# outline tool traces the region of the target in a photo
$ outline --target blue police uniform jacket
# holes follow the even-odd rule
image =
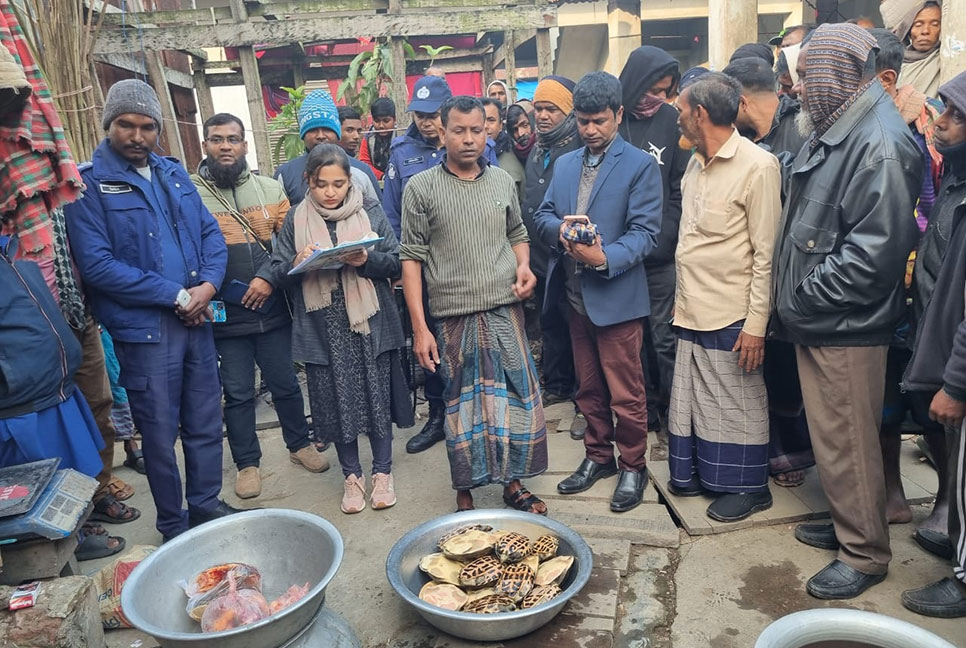
[[[217,222],[205,206],[187,172],[176,159],[150,154],[148,161],[153,177],[167,193],[168,216],[159,211],[158,202],[151,193],[151,183],[140,175],[132,164],[113,151],[105,138],[95,151],[92,162],[79,166],[86,187],[82,197],[64,208],[71,248],[95,317],[105,326],[114,339],[123,342],[159,343],[162,311],[173,311],[178,291],[206,282],[219,287],[226,271],[227,247]],[[186,286],[163,276],[161,229],[167,216],[176,231],[184,262]]]
[[[401,235],[401,213],[403,192],[409,179],[416,174],[440,164],[443,160],[445,151],[426,141],[413,122],[404,134],[394,139],[391,144],[389,161],[384,179],[383,198],[383,209],[398,239]],[[498,166],[493,143],[488,137],[484,156],[491,165]]]

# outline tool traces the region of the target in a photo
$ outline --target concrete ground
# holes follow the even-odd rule
[[[466,646],[620,648],[733,648],[753,646],[758,635],[771,621],[794,611],[828,606],[804,593],[804,582],[834,555],[796,543],[790,524],[692,538],[674,527],[665,508],[656,502],[652,484],[648,486],[648,500],[633,518],[611,515],[606,502],[608,485],[596,487],[585,500],[547,499],[552,514],[581,531],[595,552],[595,571],[586,589],[547,627],[522,639],[496,644],[475,644],[444,635],[427,624],[392,591],[385,577],[385,559],[393,543],[414,525],[456,509],[445,452],[441,444],[420,455],[406,455],[403,444],[416,430],[399,431],[395,440],[394,475],[399,502],[394,508],[348,516],[339,511],[343,480],[332,450],[327,453],[334,467],[324,474],[310,474],[289,462],[278,428],[261,430],[263,494],[255,500],[239,501],[233,494],[234,471],[226,445],[224,461],[224,498],[240,507],[289,507],[315,513],[333,522],[343,535],[346,552],[340,571],[328,589],[326,604],[350,622],[366,648],[460,648]],[[950,568],[918,548],[911,538],[915,523],[892,528],[894,558],[889,578],[861,598],[837,605],[882,613],[920,625],[959,646],[966,646],[966,620],[932,620],[906,611],[899,602],[900,591],[946,576]],[[128,546],[161,542],[154,528],[153,507],[145,478],[122,466],[116,473],[138,489],[130,504],[144,511],[141,520],[111,529],[127,539]],[[546,486],[571,471],[583,446],[562,432],[550,435],[551,473],[533,485],[541,495],[553,492]],[[154,640],[131,629],[108,632],[109,648],[153,648]],[[477,507],[503,508],[500,487],[492,486],[476,492]],[[90,573],[111,560],[83,562],[81,568]],[[914,507],[917,521],[926,516],[928,506]],[[362,452],[365,466],[370,454],[363,439]],[[118,445],[117,465],[124,459]]]

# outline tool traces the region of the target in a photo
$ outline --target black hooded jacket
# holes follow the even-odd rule
[[[633,117],[633,111],[640,99],[655,82],[665,76],[672,76],[676,85],[680,75],[677,61],[663,50],[650,46],[641,46],[631,53],[620,75],[623,92],[624,117],[619,132],[627,142],[654,157],[662,174],[664,203],[661,229],[656,247],[645,260],[645,266],[667,265],[674,262],[681,211],[681,181],[691,155],[690,151],[679,148],[680,133],[677,123],[678,112],[670,105],[663,105],[653,117],[641,120]]]

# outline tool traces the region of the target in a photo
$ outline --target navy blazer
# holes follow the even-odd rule
[[[653,157],[628,144],[618,135],[605,155],[592,190],[586,215],[596,225],[602,241],[609,268],[601,273],[587,268],[580,276],[584,306],[591,321],[598,326],[607,326],[645,317],[651,313],[643,259],[655,248],[662,221],[663,201],[662,176]],[[559,231],[564,216],[575,214],[577,194],[585,151],[585,147],[562,156],[557,160],[552,179],[544,200],[534,217],[536,236],[551,248],[551,258],[547,269],[548,285],[543,307],[565,298],[564,273],[560,262],[563,251],[559,241]]]

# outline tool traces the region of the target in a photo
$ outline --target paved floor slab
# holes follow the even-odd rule
[[[800,487],[784,488],[771,483],[770,488],[773,498],[773,507],[737,522],[725,523],[713,520],[706,515],[706,509],[713,499],[707,496],[679,497],[670,493],[667,487],[669,476],[669,466],[668,462],[652,461],[649,465],[651,479],[656,489],[671,508],[688,534],[695,536],[729,532],[751,527],[781,524],[828,516],[828,503],[823,494],[817,468],[807,469],[805,481]],[[907,438],[902,444],[900,468],[907,499],[911,505],[933,501],[938,481],[935,470],[920,459],[920,454],[912,440]]]
[[[677,547],[680,541],[680,533],[664,505],[644,503],[626,513],[612,513],[605,504],[591,503],[567,500],[555,500],[550,511],[550,516],[573,528],[584,536],[626,540],[632,543],[664,547]]]

